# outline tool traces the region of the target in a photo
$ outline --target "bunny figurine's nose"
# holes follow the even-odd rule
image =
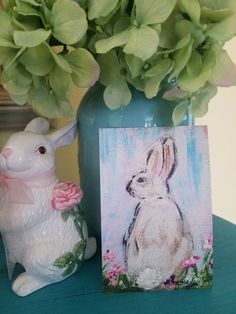
[[[13,152],[11,148],[4,148],[2,151],[2,156],[6,158],[10,156],[12,153]]]

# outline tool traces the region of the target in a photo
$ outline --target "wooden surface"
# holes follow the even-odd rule
[[[101,268],[99,255],[83,264],[80,272],[61,283],[49,286],[25,298],[16,297],[11,290],[11,282],[8,280],[2,243],[0,245],[0,313],[3,314],[63,314],[87,314],[91,313],[98,314],[123,314],[127,313],[146,314],[158,314],[162,313],[167,314],[189,313],[218,314],[236,314],[236,226],[217,217],[214,217],[214,242],[215,246],[214,261],[214,286],[212,289],[200,290],[192,290],[164,292],[126,293],[113,294],[111,293],[101,293]],[[14,279],[22,270],[19,266],[14,273]]]

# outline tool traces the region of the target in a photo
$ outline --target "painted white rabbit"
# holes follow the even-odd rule
[[[127,272],[139,287],[147,290],[161,287],[171,276],[177,272],[182,261],[191,255],[192,245],[192,239],[190,235],[184,233],[184,224],[182,215],[177,205],[169,196],[169,189],[167,181],[174,171],[176,164],[176,151],[174,143],[171,138],[158,139],[156,146],[148,153],[146,164],[146,168],[135,175],[126,187],[127,192],[133,197],[139,200],[135,210],[134,218],[124,239],[127,268]]]
[[[55,173],[55,149],[72,143],[76,134],[76,123],[72,123],[49,135],[42,134],[48,131],[49,127],[48,122],[42,118],[36,118],[29,123],[24,131],[12,135],[7,142],[0,155],[0,169],[5,178],[5,186],[1,183],[0,194],[0,228],[5,244],[6,254],[8,261],[9,275],[10,277],[16,262],[24,266],[25,272],[16,278],[12,287],[15,293],[20,296],[25,296],[49,284],[63,280],[77,269],[77,264],[67,271],[77,247],[78,258],[82,260],[82,253],[86,259],[92,256],[96,250],[96,239],[88,238],[86,222],[81,226],[83,233],[79,234],[74,222],[74,218],[70,216],[63,220],[61,212],[52,208],[52,198],[53,192],[58,183],[58,179]],[[84,244],[84,250],[81,250],[80,243]]]

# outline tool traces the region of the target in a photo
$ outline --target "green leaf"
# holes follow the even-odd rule
[[[160,84],[162,80],[159,76],[155,76],[157,77],[151,77],[153,78],[149,79],[145,85],[145,91],[144,89],[145,95],[149,100],[157,95],[160,88]]]
[[[6,11],[10,11],[15,5],[15,0],[2,0],[1,3],[2,3],[3,7]]]
[[[44,0],[45,4],[46,4],[47,8],[51,10],[53,6],[53,5],[55,2],[55,0]]]
[[[130,35],[128,41],[123,50],[126,54],[131,54],[139,58],[144,61],[152,57],[155,52],[156,52],[159,42],[159,37],[156,31],[154,31],[151,27],[147,26],[141,26],[140,28],[132,27],[130,31]]]
[[[6,39],[2,38],[0,38],[0,47],[6,47],[13,48],[17,48],[17,46],[12,42]]]
[[[81,254],[84,253],[86,247],[86,243],[85,241],[81,241],[79,242],[74,246],[73,251],[73,252],[77,259],[81,259]]]
[[[188,34],[186,35],[177,42],[175,47],[174,50],[178,50],[183,48],[187,46],[191,41],[191,36],[192,35]]]
[[[207,112],[208,110],[208,106],[209,102],[217,93],[217,87],[214,86],[210,84],[208,84],[202,88],[196,93],[194,97],[192,97],[191,108],[192,115],[195,117],[200,117],[204,116]]]
[[[57,0],[54,4],[52,9],[51,16],[51,22],[53,29],[52,33],[54,37],[60,41],[60,42],[65,44],[72,45],[79,41],[83,37],[87,30],[87,24],[86,15],[83,9],[75,2],[71,0]]]
[[[16,50],[12,48],[6,47],[1,47],[1,44],[0,46],[0,65],[4,65],[8,60],[13,58],[15,56],[16,52]]]
[[[173,71],[171,75],[171,78],[178,77],[181,72],[186,66],[191,56],[192,52],[192,47],[193,43],[192,40],[189,44],[176,52],[173,58],[174,66]]]
[[[156,96],[159,90],[161,82],[171,71],[173,67],[173,62],[169,59],[165,59],[156,65],[145,73],[145,77],[149,77],[150,78],[147,82],[145,86],[145,94],[147,98],[152,98]]]
[[[58,66],[55,66],[53,70],[50,72],[49,77],[49,82],[52,89],[59,99],[64,100],[66,100],[70,98],[72,90],[72,80],[70,74],[69,74],[63,70]]]
[[[189,98],[190,94],[185,91],[182,90],[178,88],[174,88],[172,89],[171,89],[167,91],[163,94],[162,98],[165,99],[169,101],[175,101],[186,100],[186,98]]]
[[[158,76],[159,77],[162,79],[163,78],[172,70],[173,66],[173,65],[172,61],[168,58],[166,58],[154,65],[154,66],[147,70],[143,76],[146,78],[150,78]]]
[[[141,79],[142,78],[138,78],[132,79],[129,74],[130,73],[126,73],[126,77],[125,77],[127,82],[130,84],[136,89],[140,91],[144,92],[145,86],[145,82],[146,84],[145,80]]]
[[[127,54],[125,57],[126,61],[130,71],[131,75],[132,78],[136,78],[142,74],[143,73],[144,63],[141,59],[136,57],[132,55]]]
[[[42,15],[38,9],[29,4],[24,1],[18,0],[16,0],[16,5],[15,9],[17,13],[17,14],[25,16],[36,16],[42,18]]]
[[[224,42],[223,43],[229,40],[234,36],[236,35],[236,14],[234,14],[234,15],[218,23],[216,23],[206,31],[206,35],[220,42]]]
[[[106,106],[112,110],[113,110],[117,109],[121,107],[126,106],[130,103],[132,96],[128,86],[125,80],[121,78],[115,81],[111,82],[105,89],[104,94],[104,99]]]
[[[75,113],[71,103],[70,100],[71,99],[65,100],[58,99],[59,107],[60,107],[61,115],[63,115],[63,116],[71,119],[72,118],[73,118]]]
[[[67,268],[62,274],[63,277],[67,277],[71,275],[77,268],[77,265],[74,261],[74,263],[67,267]]]
[[[32,16],[28,16],[26,17],[22,16],[18,16],[17,20],[14,16],[12,19],[12,25],[15,27],[13,28],[18,30],[25,31],[32,31],[36,29],[41,27],[41,25],[39,21],[38,17]]]
[[[96,42],[95,46],[97,53],[106,53],[112,49],[116,47],[122,46],[126,44],[129,39],[130,35],[130,30],[126,30],[122,32],[110,37],[106,39],[102,39]]]
[[[200,2],[201,6],[205,6],[214,10],[224,9],[228,8],[232,9],[236,9],[236,4],[235,0],[199,0],[199,4]]]
[[[15,31],[13,35],[15,44],[21,47],[34,47],[39,45],[45,41],[47,40],[51,33],[51,30],[47,31],[43,29],[36,29],[38,30],[30,31]]]
[[[129,4],[129,0],[121,0],[120,9],[122,15],[125,13],[127,8]]]
[[[22,2],[28,3],[34,6],[38,6],[38,7],[42,6],[42,5],[41,1],[33,0],[22,0]]]
[[[61,117],[62,114],[59,101],[58,100],[55,95],[46,85],[40,84],[41,85],[37,88],[33,89],[31,92],[30,102],[33,107],[34,111],[35,111],[41,115],[52,119]]]
[[[16,50],[16,53],[5,63],[4,68],[7,71],[10,67],[16,63],[18,58],[23,54],[26,49],[27,48],[23,47],[18,50]]]
[[[79,235],[79,237],[83,239],[84,238],[83,233],[82,227],[80,222],[76,217],[74,220],[74,224]]]
[[[56,260],[53,265],[57,267],[62,268],[67,267],[73,264],[74,264],[75,260],[75,257],[73,253],[71,252],[67,252],[62,255],[62,256],[57,259]]]
[[[120,0],[98,0],[100,1],[94,0],[90,0],[89,3],[88,17],[90,21],[91,20],[97,18],[104,17],[108,15],[116,8],[119,1]]]
[[[160,38],[159,46],[163,48],[170,49],[174,48],[178,39],[174,30],[175,28],[176,22],[174,16],[171,14],[169,18],[166,21],[166,22],[161,25],[161,31],[159,36]]]
[[[184,9],[184,11],[188,14],[191,19],[195,24],[199,25],[200,21],[201,12],[201,8],[199,3],[198,0],[181,0],[180,3]]]
[[[137,21],[139,25],[147,25],[159,23],[163,23],[166,20],[173,10],[177,1],[175,0],[164,0],[166,1],[160,0],[135,0],[134,2],[136,6],[136,15]]]
[[[81,6],[79,7],[82,7],[85,11],[88,7],[88,1],[86,0],[73,0],[76,2]]]
[[[98,80],[99,74],[99,67],[92,54],[85,49],[81,48],[79,48],[75,50],[64,56],[70,65],[72,69],[72,79],[74,83],[75,84],[81,87],[88,87],[94,85],[94,83]]]
[[[13,31],[11,23],[11,18],[9,14],[1,10],[0,11],[0,46],[3,47],[11,47],[15,48],[16,47],[13,41],[12,33]]]
[[[67,221],[70,216],[70,211],[65,211],[61,213],[61,216],[64,222],[68,222]]]
[[[119,8],[119,6],[118,6],[106,16],[98,18],[95,21],[97,25],[103,26],[103,30],[108,34],[112,34],[113,32],[113,28],[114,22],[113,18],[115,14]]]
[[[125,16],[122,16],[118,19],[114,25],[113,32],[115,34],[119,33],[124,31],[130,27],[130,17],[127,15],[123,15]]]
[[[98,55],[97,59],[100,67],[100,75],[99,80],[101,83],[102,84],[106,86],[117,79],[117,77],[120,77],[121,66],[118,60],[118,58],[115,51],[113,50],[112,50],[105,54]],[[110,70],[111,68],[112,70],[112,71]]]
[[[49,50],[56,64],[63,70],[69,73],[72,73],[72,69],[70,65],[65,58],[65,56],[58,54],[55,52],[54,52],[52,48],[48,45]]]
[[[188,20],[183,19],[181,20],[176,22],[175,27],[175,31],[176,35],[180,38],[182,38],[190,34],[191,34],[196,31],[197,27],[192,22]]]
[[[21,106],[26,104],[28,100],[28,94],[22,95],[15,95],[11,94],[10,96],[13,101],[18,105],[22,105]]]
[[[19,59],[19,60],[31,74],[38,76],[44,76],[50,73],[55,64],[54,60],[49,50],[47,45],[43,44],[42,44],[35,47],[29,48],[25,51]]]
[[[225,87],[229,86],[236,85],[236,67],[235,65],[230,58],[228,54],[225,50],[222,50],[220,54],[218,54],[217,59],[217,61],[211,72],[211,75],[209,79],[209,82],[214,85],[219,86]]]
[[[172,120],[173,120],[175,126],[182,122],[185,118],[188,113],[189,107],[189,101],[187,100],[180,102],[174,109],[172,116]]]
[[[186,69],[189,75],[192,76],[196,76],[201,72],[202,66],[202,59],[201,55],[197,52],[193,52],[189,61]]]
[[[202,56],[202,67],[204,71],[211,70],[214,68],[219,54],[222,50],[222,46],[217,43],[215,44],[213,44],[207,49],[206,50]]]
[[[201,10],[201,14],[202,18],[209,19],[212,21],[217,22],[221,21],[227,18],[233,14],[233,11],[229,9],[221,9],[215,10],[205,7],[204,6]]]
[[[189,75],[186,69],[179,75],[179,76],[177,79],[177,85],[182,89],[193,93],[194,92],[198,91],[197,90],[205,85],[209,78],[211,73],[211,70],[205,70],[203,69],[201,73],[199,75],[195,76]]]
[[[92,35],[88,43],[88,48],[95,56],[97,52],[95,46],[96,42],[100,40],[108,38],[106,37],[108,36],[104,33],[100,34],[95,33],[97,34]]]
[[[24,68],[22,65],[16,64],[18,65],[14,64],[11,66],[6,70],[4,67],[2,74],[2,84],[4,88],[8,91],[10,95],[19,96],[23,96],[28,93],[29,90],[31,86],[32,82],[31,76],[29,74]]]

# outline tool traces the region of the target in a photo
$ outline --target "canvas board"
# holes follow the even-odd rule
[[[212,286],[213,250],[211,194],[208,140],[207,126],[181,126],[174,128],[108,128],[100,129],[100,157],[102,240],[102,257],[103,287],[105,291],[127,291],[164,290],[190,288],[206,288]]]

